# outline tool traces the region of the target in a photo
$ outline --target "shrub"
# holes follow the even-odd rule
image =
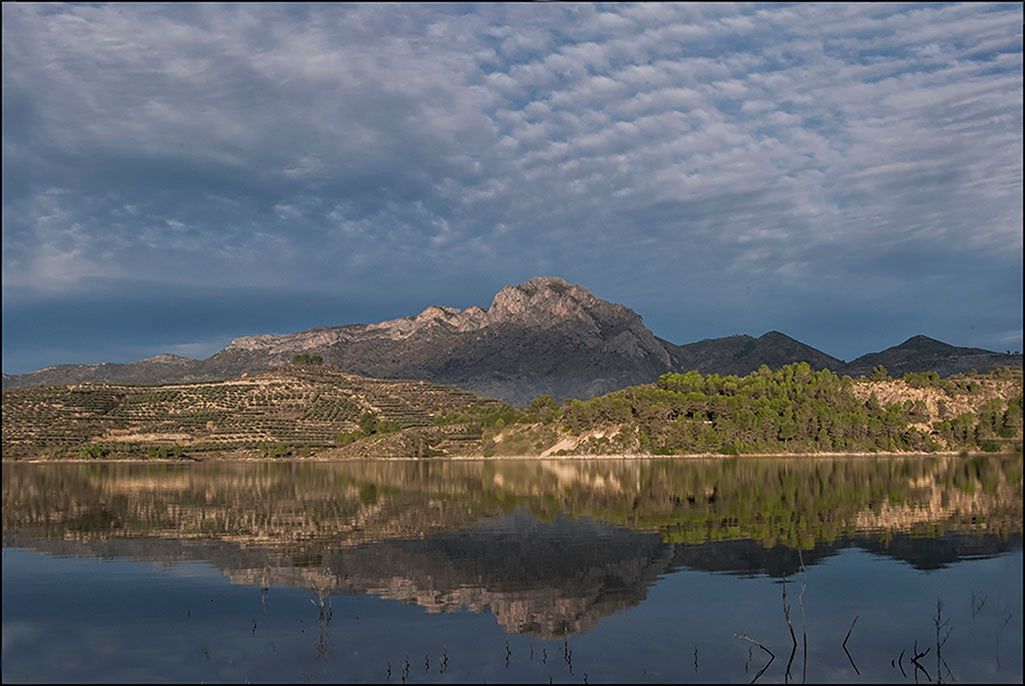
[[[373,435],[393,433],[401,430],[401,426],[397,423],[381,419],[371,412],[366,412],[360,417],[359,426],[357,430],[349,432],[342,432],[336,435],[334,441],[336,445],[343,446]]]
[[[338,433],[335,437],[334,441],[336,445],[341,446],[347,445],[365,437],[362,431],[358,430],[356,431]]]
[[[939,385],[939,376],[937,372],[933,371],[925,372],[909,372],[903,375],[902,379],[910,386],[914,388],[923,388],[935,386]]]
[[[176,445],[172,446],[160,445],[162,446],[150,446],[146,448],[146,452],[147,456],[157,458],[181,458],[185,456],[184,449],[180,446]]]
[[[293,446],[290,446],[283,443],[264,443],[260,445],[260,452],[263,457],[275,457],[273,458],[289,457],[295,454],[295,450]]]
[[[96,459],[105,457],[110,454],[109,448],[105,446],[97,444],[88,444],[79,448],[79,457]]]

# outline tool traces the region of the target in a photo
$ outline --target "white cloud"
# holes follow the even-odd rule
[[[873,255],[880,283],[904,283],[896,298],[927,297],[920,274],[970,263],[975,295],[992,292],[989,265],[1020,271],[1022,207],[1022,9],[1015,5],[644,5],[348,6],[152,5],[3,5],[4,169],[4,223],[4,282],[60,291],[112,270],[143,279],[159,268],[168,280],[237,284],[299,281],[322,290],[398,278],[445,279],[462,269],[500,280],[542,264],[569,274],[583,264],[598,274],[629,273],[680,289],[735,266],[795,283],[863,272],[846,261],[851,253]],[[936,261],[895,275],[887,251],[910,244]],[[58,203],[40,200],[50,186],[65,189]],[[637,293],[659,290],[638,282]]]

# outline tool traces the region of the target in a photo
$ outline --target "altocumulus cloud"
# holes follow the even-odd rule
[[[963,344],[1020,349],[1022,334],[1022,10],[1021,5],[643,5],[3,5],[3,303],[5,372],[63,361],[128,358],[172,348],[205,355],[234,335],[408,315],[429,304],[482,305],[499,286],[539,274],[557,274],[640,311],[658,334],[677,341],[778,328],[845,358],[922,332]]]

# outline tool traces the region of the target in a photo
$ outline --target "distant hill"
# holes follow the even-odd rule
[[[983,371],[1006,366],[1022,366],[1022,356],[995,352],[977,348],[958,347],[921,335],[910,337],[902,343],[879,352],[864,355],[854,360],[844,368],[844,373],[853,376],[869,374],[876,365],[883,365],[891,375],[899,376],[909,372],[936,371],[941,377],[973,370]]]
[[[261,335],[235,339],[228,347],[201,361],[166,354],[126,364],[60,365],[21,375],[3,375],[3,387],[94,382],[125,384],[159,384],[222,380],[288,365],[296,354],[319,355],[325,365],[356,374],[389,379],[417,379],[455,386],[486,396],[523,404],[543,392],[559,397],[588,398],[636,384],[649,383],[665,372],[697,370],[703,373],[746,374],[765,364],[774,369],[804,360],[816,369],[828,369],[843,374],[864,374],[880,363],[893,373],[934,370],[945,375],[974,368],[981,372],[1000,366],[1022,366],[1022,357],[969,348],[958,348],[918,336],[893,349],[861,357],[851,365],[774,330],[757,338],[742,335],[678,345],[656,337],[644,324],[642,317],[628,307],[600,299],[585,288],[557,278],[538,277],[500,290],[488,308],[429,307],[418,315],[376,323],[320,328],[283,336]]]
[[[701,341],[696,343],[670,347],[674,370],[683,371],[695,370],[705,374],[726,374],[744,375],[756,370],[763,364],[773,369],[799,361],[806,361],[815,369],[827,369],[838,372],[844,368],[844,362],[777,331],[770,331],[757,338],[745,335]]]

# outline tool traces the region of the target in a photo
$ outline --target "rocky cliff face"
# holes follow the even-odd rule
[[[488,308],[431,306],[418,315],[376,323],[314,329],[284,336],[265,335],[242,337],[206,360],[193,360],[165,354],[129,364],[64,365],[22,375],[4,376],[4,387],[88,382],[157,384],[220,380],[286,365],[298,353],[319,354],[327,366],[372,377],[421,379],[456,386],[488,396],[522,404],[538,394],[584,398],[655,380],[662,372],[696,370],[703,373],[746,374],[765,364],[773,368],[800,361],[842,373],[866,373],[880,362],[893,372],[936,370],[943,373],[1021,364],[1021,356],[1002,355],[976,349],[958,348],[918,336],[895,348],[861,358],[850,365],[774,330],[757,338],[744,335],[680,345],[657,338],[631,308],[602,300],[585,288],[557,278],[541,277],[501,289]]]
[[[560,331],[570,332],[591,348],[603,348],[637,359],[652,357],[665,366],[669,366],[669,356],[663,345],[643,324],[642,318],[627,307],[599,299],[588,290],[560,279],[539,277],[515,286],[504,287],[495,297],[489,308],[472,307],[465,310],[450,307],[432,306],[417,315],[368,325],[357,325],[326,329],[317,329],[285,336],[251,336],[234,340],[224,352],[259,352],[271,355],[285,355],[312,350],[322,350],[366,341],[393,342],[445,339],[464,333],[476,340],[489,334],[520,329],[549,334]]]

